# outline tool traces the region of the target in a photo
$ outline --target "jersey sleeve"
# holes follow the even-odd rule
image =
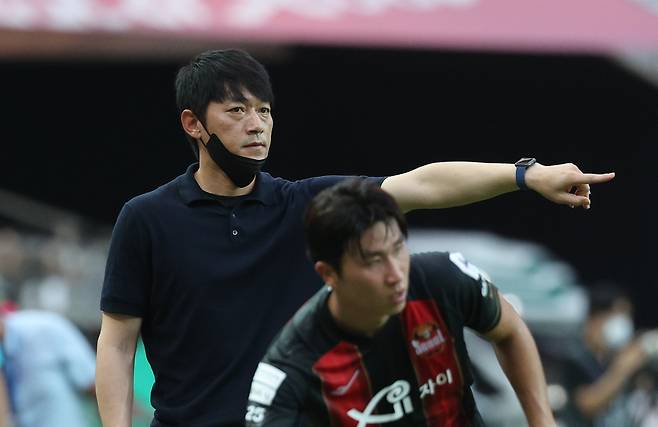
[[[480,333],[486,333],[495,327],[500,320],[501,310],[498,290],[491,280],[488,274],[470,262],[459,251],[440,254],[425,254],[423,262],[429,270],[428,281],[435,295],[444,295],[450,305],[455,309],[462,319],[464,325]]]
[[[258,366],[252,381],[245,417],[246,427],[287,427],[300,425],[301,419],[301,407],[303,400],[303,384],[291,370],[285,371],[269,363],[261,362]]]
[[[146,225],[135,208],[126,203],[120,212],[113,230],[106,265],[105,274],[101,296],[101,311],[142,317],[146,314],[151,278],[150,260],[151,246]]]

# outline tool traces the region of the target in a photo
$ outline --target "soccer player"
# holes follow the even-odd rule
[[[292,426],[303,420],[314,426],[362,426],[371,425],[471,427],[484,425],[475,405],[470,388],[472,380],[463,334],[464,327],[469,327],[481,334],[493,344],[502,367],[514,388],[531,427],[555,426],[555,422],[547,400],[544,373],[534,341],[525,324],[484,273],[458,253],[426,253],[410,256],[405,242],[407,229],[404,216],[391,196],[377,186],[362,180],[349,180],[323,191],[311,203],[305,216],[306,242],[315,270],[327,285],[319,291],[301,308],[273,342],[254,375],[245,418],[248,426]]]

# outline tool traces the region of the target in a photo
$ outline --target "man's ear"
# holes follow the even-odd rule
[[[201,124],[195,114],[189,109],[186,109],[181,112],[180,118],[183,129],[188,135],[194,139],[200,139],[203,131]]]
[[[329,264],[323,261],[316,261],[314,265],[314,269],[320,276],[326,285],[334,287],[338,281],[338,275],[335,269]]]

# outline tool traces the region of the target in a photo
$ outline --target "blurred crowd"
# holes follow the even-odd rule
[[[634,303],[621,285],[609,282],[597,282],[588,289],[588,305],[587,314],[577,334],[549,339],[538,339],[549,383],[553,383],[554,411],[564,426],[621,427],[658,427],[658,390],[656,382],[658,378],[658,330],[640,330],[634,326]]]
[[[635,328],[633,320],[633,304],[624,291],[616,285],[605,283],[598,283],[589,290],[586,315],[575,330],[557,328],[551,331],[541,328],[534,329],[533,333],[539,349],[547,379],[549,400],[559,427],[658,427],[658,330],[642,330]],[[510,386],[501,370],[495,368],[495,354],[487,347],[488,343],[472,334],[467,334],[467,344],[473,356],[475,378],[474,391],[481,412],[491,414],[486,420],[489,427],[527,427],[522,410]],[[556,317],[560,315],[559,307],[555,307]]]
[[[78,406],[68,406],[66,426],[99,427],[93,392],[93,372],[95,342],[100,325],[99,301],[109,237],[109,230],[89,232],[72,220],[59,222],[49,233],[0,224],[0,302],[0,339],[2,343],[2,371],[0,375],[0,414],[2,410],[3,390],[7,395],[7,404],[13,414],[0,420],[0,426],[31,427],[64,426],[54,415],[53,407],[65,408],[64,399],[77,400]],[[633,322],[633,302],[621,285],[598,283],[581,289],[584,299],[574,299],[582,315],[569,315],[569,301],[565,298],[565,269],[556,267],[544,254],[534,255],[528,246],[510,247],[504,252],[497,248],[487,252],[486,239],[479,235],[471,245],[461,249],[479,259],[494,277],[504,277],[498,285],[533,330],[543,360],[549,387],[549,396],[560,427],[658,427],[658,331],[636,329]],[[503,374],[496,370],[495,355],[472,333],[466,337],[473,361],[475,396],[484,418],[490,427],[521,427],[525,425],[520,407]],[[136,397],[145,403],[136,405],[135,425],[148,425],[149,414],[148,395],[153,379],[139,342],[136,366]],[[563,279],[559,292],[542,282],[533,282],[533,273],[544,280]],[[501,252],[516,260],[514,264],[494,258]],[[510,256],[515,248],[527,258]],[[49,413],[48,422],[40,418],[40,411]],[[454,239],[446,246],[459,247],[460,243]],[[522,283],[514,289],[517,271]],[[436,245],[437,239],[430,239],[428,245]],[[543,286],[546,292],[540,295],[537,290]],[[552,313],[553,322],[544,313]],[[525,262],[533,268],[524,269]],[[562,299],[554,299],[561,292]]]
[[[10,225],[0,226],[0,299],[14,301],[22,309],[43,309],[64,315],[83,329],[85,333],[94,333],[98,330],[100,320],[98,305],[109,236],[107,231],[84,232],[82,226],[73,220],[62,220],[53,227],[51,232],[37,231],[22,229]]]
[[[100,421],[96,407],[94,391],[95,347],[100,327],[99,299],[110,235],[110,230],[85,226],[74,219],[59,220],[49,231],[30,229],[6,223],[0,224],[0,330],[2,371],[0,377],[0,426],[29,427],[100,427]],[[153,379],[140,340],[135,365],[135,427],[146,427],[149,423],[152,409],[147,401]],[[6,406],[11,408],[12,415],[2,412],[3,395],[2,390],[6,392]]]

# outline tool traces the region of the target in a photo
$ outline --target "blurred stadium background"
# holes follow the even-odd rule
[[[2,120],[2,149],[0,159],[0,293],[24,307],[58,311],[73,320],[94,344],[99,328],[98,302],[108,240],[114,220],[124,202],[181,174],[193,158],[178,124],[172,84],[177,68],[201,50],[241,46],[268,66],[275,90],[273,147],[265,171],[292,179],[324,174],[392,175],[430,161],[466,160],[510,163],[524,156],[533,156],[543,163],[575,162],[588,172],[618,172],[614,182],[593,188],[593,210],[570,210],[529,194],[515,193],[463,208],[409,214],[418,242],[456,247],[494,274],[502,274],[500,287],[519,296],[539,333],[556,326],[556,313],[570,306],[574,329],[585,310],[584,299],[538,300],[542,290],[558,288],[572,296],[601,279],[623,282],[635,299],[639,327],[658,327],[655,305],[658,295],[658,276],[651,267],[658,261],[658,179],[654,168],[658,155],[658,3],[654,0],[623,0],[528,2],[520,0],[141,0],[0,0],[0,84]],[[542,272],[526,284],[520,278],[527,272]],[[521,268],[537,252],[534,270]],[[497,249],[486,252],[493,238]]]

